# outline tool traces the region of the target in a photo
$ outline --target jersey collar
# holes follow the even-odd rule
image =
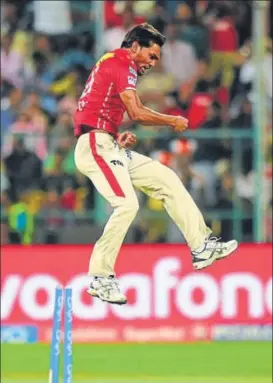
[[[133,65],[135,65],[133,61],[131,59],[129,54],[125,49],[121,48],[119,49],[117,49],[113,51],[115,54],[115,56],[121,58],[121,59],[131,61],[129,62]]]

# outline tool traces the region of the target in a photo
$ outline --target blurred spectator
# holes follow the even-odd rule
[[[220,88],[218,94],[218,101],[222,106],[223,118],[227,118],[227,109],[230,99],[230,90],[234,77],[235,56],[238,49],[238,37],[234,19],[234,10],[226,3],[219,3],[217,7],[217,12],[216,17],[210,28],[210,47],[211,51],[210,58],[210,73],[211,79],[215,79],[218,75],[220,78]]]
[[[12,149],[11,154],[4,158],[4,162],[6,170],[6,173],[10,183],[10,189],[14,195],[20,195],[28,190],[38,189],[41,187],[42,169],[42,165],[41,161],[36,154],[26,149],[23,138],[19,136],[14,136]]]
[[[67,94],[71,96],[71,95],[75,95],[75,87],[77,83],[81,80],[79,71],[76,69],[71,70],[73,71],[66,72],[64,73],[60,76],[51,84],[50,89],[49,87],[51,93],[56,97],[54,98],[59,98],[63,97]]]
[[[198,17],[198,12],[202,13],[201,12],[201,2],[189,1],[191,2],[180,1],[180,4],[178,4],[175,14],[176,20],[178,24],[179,36],[181,40],[186,42],[192,46],[194,50],[196,57],[201,60],[206,59],[208,56],[209,43],[207,27],[204,24]]]
[[[70,138],[63,138],[61,143],[54,153],[50,154],[46,160],[44,164],[44,171],[43,188],[45,191],[52,190],[56,190],[60,196],[69,188],[76,189],[78,185],[75,175],[76,171],[74,160],[74,152],[73,148],[69,146],[71,141]]]
[[[72,186],[70,182],[66,184],[64,184],[64,189],[61,198],[61,204],[62,208],[68,211],[75,211],[77,207],[77,195],[75,190]]]
[[[9,193],[9,199],[10,203],[8,211],[9,238],[9,242],[13,244],[22,244],[26,245],[31,244],[33,240],[34,228],[34,220],[32,215],[29,210],[27,205],[22,201],[20,201],[15,193]]]
[[[255,191],[254,184],[255,183],[253,169],[253,151],[251,148],[247,148],[243,153],[243,162],[242,171],[238,176],[236,180],[236,186],[238,194],[241,198],[251,200],[254,195]]]
[[[3,97],[1,100],[1,144],[3,143],[5,135],[9,132],[10,127],[16,120],[19,114],[22,107],[23,94],[20,89],[14,87],[10,87],[8,93],[7,97]]]
[[[49,153],[55,152],[62,138],[64,139],[68,138],[72,139],[73,135],[73,126],[74,128],[72,114],[71,114],[67,111],[66,111],[61,112],[60,110],[60,113],[57,118],[56,124],[53,125],[50,131],[48,136],[49,142]]]
[[[155,28],[163,34],[165,29],[166,29],[166,24],[167,26],[169,20],[168,15],[164,8],[160,3],[156,3],[154,6],[152,14],[149,17],[149,18],[148,22]]]
[[[84,44],[80,38],[75,36],[68,36],[67,41],[66,48],[64,53],[60,55],[58,61],[54,62],[51,66],[50,74],[55,80],[59,76],[74,70],[78,68],[82,68],[87,73],[84,73],[84,79],[88,76],[91,69],[95,63],[95,61],[92,55],[92,52],[89,52],[88,45]]]
[[[146,219],[142,218],[141,217],[138,221],[138,222],[135,223],[133,233],[133,237],[132,239],[133,243],[138,243],[136,244],[143,243],[147,243],[147,236],[148,228],[149,224]]]
[[[211,106],[214,100],[214,88],[212,84],[204,80],[200,80],[197,84],[195,89],[193,88],[186,90],[183,86],[180,90],[179,97],[181,102],[187,101],[188,106],[187,109],[187,117],[189,121],[189,128],[194,130],[199,128],[203,126],[207,120],[209,116],[208,114]],[[221,122],[219,119],[219,125]]]
[[[61,113],[66,113],[70,114],[70,117],[71,121],[75,111],[76,110],[78,101],[82,93],[84,87],[82,83],[77,82],[75,85],[75,95],[65,95],[58,103],[58,112]]]
[[[2,236],[2,229],[1,231],[1,244],[7,244],[8,242],[8,234],[9,230],[8,223],[8,212],[10,204],[9,194],[10,194],[8,189],[2,188],[2,185],[1,188],[1,201],[0,199],[1,205],[1,230],[2,228],[4,233]],[[2,176],[3,167],[1,164],[1,178]]]
[[[252,10],[253,4],[251,0],[247,1],[241,0],[236,3],[232,3],[233,10],[234,14],[234,20],[236,24],[236,28],[238,33],[238,38],[239,46],[242,46],[251,37],[252,33]],[[227,4],[229,3],[227,0]]]
[[[198,74],[198,65],[196,57],[193,49],[191,45],[185,42],[179,41],[177,37],[177,29],[176,24],[172,23],[167,26],[166,34],[167,40],[162,50],[162,60],[164,68],[166,73],[170,73],[174,76],[177,86],[181,86],[186,82],[194,81],[193,80]]]
[[[156,0],[134,0],[132,1],[133,5],[133,9],[136,16],[141,16],[145,18],[147,18],[151,17],[154,13],[154,12],[156,5]],[[120,1],[120,3],[123,3],[123,1]]]
[[[1,245],[8,244],[8,237],[9,229],[7,220],[9,204],[9,194],[7,190],[3,189],[2,191],[1,189]],[[2,174],[1,172],[1,176],[2,178]],[[1,178],[1,182],[2,184],[2,180]]]
[[[130,7],[132,8],[132,2],[130,1],[121,1],[109,0],[104,2],[104,6],[105,26],[106,28],[110,28],[122,26],[124,22],[122,17],[125,10],[125,8]],[[141,16],[134,16],[134,24],[139,24],[145,21],[145,17]],[[150,1],[149,1],[145,1],[145,3],[155,3]],[[116,49],[117,47],[113,48]]]
[[[46,195],[46,200],[44,205],[39,214],[39,218],[44,220],[45,224],[44,237],[44,244],[55,244],[59,243],[60,239],[60,234],[63,227],[65,221],[64,218],[64,211],[60,203],[60,197],[57,191],[53,189],[48,191]]]
[[[173,166],[174,156],[170,151],[164,150],[155,150],[151,152],[151,158],[154,160],[158,161],[162,164],[166,166],[171,167]]]
[[[5,168],[3,163],[1,160],[1,174],[0,172],[1,179],[0,183],[1,187],[1,245],[9,243],[8,242],[8,230],[9,232],[8,226],[7,219],[9,204],[9,189],[10,185],[7,177],[5,173]]]
[[[256,177],[256,173],[253,167],[253,148],[246,148],[243,153],[243,161],[242,172],[237,176],[236,180],[236,187],[237,195],[241,198],[247,200],[252,203],[253,199],[255,196],[257,184]],[[272,198],[272,168],[269,164],[265,167],[264,171],[263,197],[264,207],[269,206]]]
[[[53,58],[56,53],[57,52],[54,52],[52,41],[48,35],[39,33],[35,33],[33,37],[33,53],[37,52],[41,53],[44,58],[47,58],[47,62],[48,62]]]
[[[272,112],[272,40],[268,39],[265,43],[265,47],[266,51],[264,59],[263,64],[259,70],[261,70],[263,74],[264,80],[264,84],[268,103],[267,106]],[[245,91],[248,92],[248,96],[251,98],[252,102],[255,102],[255,97],[252,91],[252,87],[253,81],[256,75],[256,71],[255,64],[253,58],[250,54],[248,59],[242,66],[240,70],[240,77],[239,77],[241,84],[243,84]],[[249,46],[250,51],[251,53],[252,48],[253,47]]]
[[[49,85],[53,82],[53,77],[49,70],[49,62],[46,54],[40,51],[34,51],[32,55],[32,64],[33,70],[32,74],[28,79],[25,85],[25,91],[35,91],[41,95],[46,94],[49,90]]]
[[[1,79],[5,81],[14,86],[18,88],[22,88],[24,81],[25,70],[26,70],[23,57],[19,53],[14,50],[12,46],[13,42],[13,34],[6,33],[1,36]]]
[[[166,96],[175,90],[176,84],[176,80],[173,75],[173,74],[164,70],[163,63],[159,62],[147,75],[142,77],[139,81],[138,88],[138,92],[140,96],[142,101],[145,105],[158,111],[163,112],[166,106]]]
[[[193,182],[193,188],[192,193],[195,200],[202,200],[204,207],[213,207],[217,203],[216,184],[217,178],[214,169],[215,163],[221,159],[225,158],[229,158],[230,154],[229,150],[223,146],[219,139],[212,138],[213,136],[213,130],[218,128],[221,126],[220,107],[218,103],[214,102],[207,108],[207,121],[201,127],[205,129],[212,129],[211,137],[209,138],[198,140],[198,150],[195,151],[193,158],[193,163],[192,168],[195,174],[205,181],[203,183],[195,179]],[[204,198],[200,198],[200,192],[204,191]]]
[[[43,109],[41,105],[41,99],[39,95],[35,92],[30,92],[27,96],[24,102],[24,113],[28,115],[30,118],[34,126],[36,131],[41,133],[41,134],[46,132],[47,128],[48,122],[47,116]]]
[[[39,158],[44,159],[47,153],[47,141],[46,136],[48,124],[47,118],[40,106],[40,99],[36,93],[31,93],[33,94],[29,94],[25,101],[25,107],[19,115],[15,122],[10,126],[8,134],[6,134],[5,139],[5,146],[3,152],[7,155],[11,150],[13,138],[15,134],[24,134],[24,143],[27,148],[32,151],[36,153]]]
[[[10,2],[5,1],[1,2],[1,32],[8,31],[11,33],[15,32],[18,26],[18,20],[19,22],[18,15],[18,8],[11,2]]]
[[[71,19],[70,6],[69,1],[65,0],[51,1],[45,1],[37,0],[33,2],[34,20],[34,30],[37,32],[55,36],[68,34],[71,30],[72,26]]]
[[[252,110],[252,103],[247,97],[242,100],[241,105],[238,116],[230,121],[229,124],[230,127],[240,129],[251,129],[253,125]]]
[[[57,63],[53,66],[52,71],[55,78],[59,74],[63,72],[68,72],[74,69],[78,66],[82,66],[84,68],[89,72],[95,63],[94,58],[80,46],[79,38],[72,36],[68,38],[66,51],[61,55]]]
[[[1,187],[1,193],[9,190],[9,185],[10,187],[9,181],[6,175],[5,167],[3,161],[1,161],[1,173],[0,171],[1,181],[0,185]]]
[[[121,47],[121,44],[125,36],[125,35],[135,24],[136,23],[133,10],[131,6],[127,6],[124,10],[122,14],[122,25],[113,27],[106,30],[104,36],[103,41],[105,50],[107,51],[111,51]]]
[[[170,149],[173,156],[172,167],[180,177],[181,181],[188,190],[191,190],[193,180],[195,179],[202,184],[204,179],[194,172],[191,165],[192,163],[192,159],[193,155],[196,150],[198,145],[195,140],[179,139],[175,139],[170,142]]]
[[[76,169],[74,158],[74,148],[75,138],[69,133],[59,138],[58,145],[54,151],[48,155],[44,162],[44,169],[47,174],[54,174],[55,172],[60,170],[68,174],[75,175]]]
[[[167,221],[162,201],[155,199],[150,197],[144,196],[142,203],[143,209],[142,216],[136,226],[135,237],[136,241],[141,241],[141,243],[163,243],[167,241],[168,221]]]

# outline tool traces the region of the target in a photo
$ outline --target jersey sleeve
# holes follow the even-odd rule
[[[136,90],[137,76],[137,74],[135,70],[128,64],[122,64],[124,65],[120,65],[113,68],[113,73],[114,81],[118,93],[122,93],[124,90],[129,89]]]

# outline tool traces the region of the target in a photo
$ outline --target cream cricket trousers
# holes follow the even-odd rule
[[[133,151],[120,148],[114,138],[108,134],[94,131],[80,136],[75,149],[75,162],[79,171],[90,179],[99,193],[110,203],[114,210],[107,223],[101,236],[94,247],[89,266],[89,275],[96,276],[104,276],[115,275],[114,268],[119,251],[127,232],[139,209],[139,203],[135,192],[135,188],[142,191],[151,197],[162,201],[167,212],[182,232],[190,248],[195,249],[199,248],[211,231],[206,225],[200,211],[174,171],[158,162]]]

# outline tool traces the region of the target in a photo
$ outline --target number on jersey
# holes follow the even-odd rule
[[[98,71],[98,67],[94,67],[96,68],[92,71],[90,76],[80,97],[78,104],[78,110],[81,111],[83,110],[87,102],[84,100],[83,99],[91,92],[94,79],[94,77],[97,71]]]
[[[114,57],[114,53],[106,53],[106,54],[102,56],[100,60],[96,63],[95,68],[91,73],[90,77],[87,82],[83,91],[80,97],[78,104],[78,110],[81,111],[83,110],[87,102],[88,101],[83,100],[83,98],[89,94],[91,92],[94,79],[94,77],[99,68],[99,65],[106,60],[111,58]]]

